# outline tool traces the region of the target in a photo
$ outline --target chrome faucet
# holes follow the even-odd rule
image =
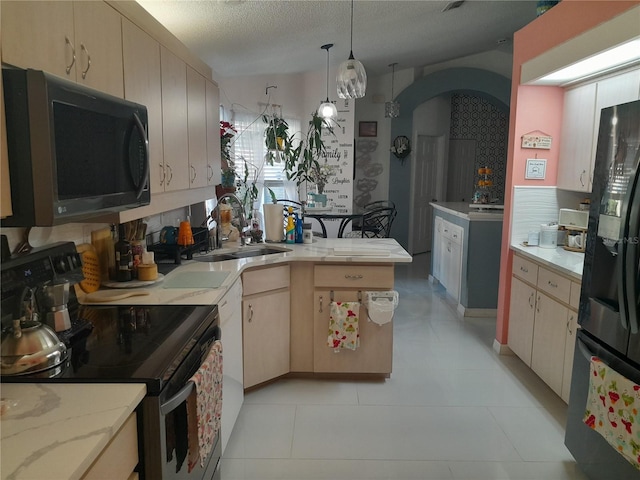
[[[221,231],[220,227],[221,223],[220,206],[223,200],[227,199],[233,200],[237,203],[240,208],[240,214],[239,212],[240,220],[239,229],[240,245],[243,246],[246,244],[246,238],[244,228],[248,226],[244,212],[244,206],[240,199],[236,195],[232,193],[225,193],[218,198],[217,215],[216,228],[218,232],[218,235],[221,235]]]

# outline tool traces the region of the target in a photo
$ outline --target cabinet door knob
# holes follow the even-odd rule
[[[522,272],[527,273],[528,273],[528,269],[526,267],[522,266],[521,265],[520,269]]]
[[[253,311],[252,304],[249,304],[248,306],[249,310],[248,323],[251,323],[253,319]]]
[[[552,282],[549,279],[548,284],[548,285],[552,287],[553,288],[558,288],[558,285],[557,284]]]
[[[322,313],[323,311],[323,296],[320,296],[319,299],[319,312]]]
[[[359,275],[355,275],[345,274],[345,278],[350,279],[362,279],[363,277],[363,275],[357,274]]]
[[[163,164],[159,164],[160,169],[159,171],[161,176],[160,181],[160,185],[163,185],[166,177],[166,172]]]
[[[82,78],[85,79],[88,72],[91,66],[91,57],[89,52],[85,45],[81,42],[81,51],[82,51],[86,52],[87,60],[87,65],[86,69],[82,71]]]
[[[71,63],[70,64],[66,66],[66,73],[69,74],[75,63],[76,59],[76,57],[75,48],[73,44],[67,36],[65,36],[65,44],[70,46],[72,55]]]

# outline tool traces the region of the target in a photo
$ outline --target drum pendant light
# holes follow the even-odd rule
[[[329,89],[329,50],[334,44],[324,44],[321,48],[327,50],[327,79],[326,83],[327,93],[326,100],[320,106],[317,111],[318,115],[326,121],[335,120],[337,117],[337,109],[335,105],[330,101],[328,97]]]
[[[391,97],[389,102],[385,102],[385,118],[395,118],[399,117],[400,111],[400,104],[394,100],[394,81],[395,67],[398,63],[393,63],[388,66],[392,67]]]
[[[337,91],[339,98],[350,99],[360,98],[365,96],[367,80],[366,72],[362,63],[354,58],[352,49],[353,43],[353,22],[354,0],[351,1],[351,37],[350,54],[349,59],[342,63],[339,68],[337,76]]]

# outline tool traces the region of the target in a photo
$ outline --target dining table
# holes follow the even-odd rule
[[[319,209],[315,211],[316,209],[307,208],[303,217],[317,220],[321,228],[323,237],[328,238],[327,228],[324,222],[327,220],[341,220],[338,229],[337,238],[343,238],[344,231],[349,221],[354,221],[357,219],[362,219],[364,213],[350,213],[334,211],[331,209]]]

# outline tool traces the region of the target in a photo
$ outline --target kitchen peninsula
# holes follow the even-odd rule
[[[503,211],[495,205],[489,205],[478,208],[462,202],[449,202],[439,203],[433,202],[429,204],[434,208],[432,256],[430,278],[441,283],[446,289],[447,293],[458,303],[458,311],[465,316],[492,316],[496,314],[503,215]]]

